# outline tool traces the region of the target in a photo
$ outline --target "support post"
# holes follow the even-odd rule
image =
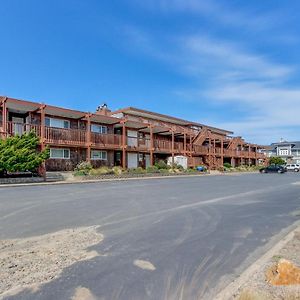
[[[86,135],[86,142],[87,148],[86,161],[90,163],[91,161],[91,115],[90,113],[86,115],[87,122]]]
[[[41,150],[43,151],[45,148],[45,143],[46,139],[45,134],[45,111],[46,105],[42,104],[40,108],[41,120],[41,130],[40,134]]]
[[[42,104],[40,108],[41,120],[41,130],[40,135],[41,151],[44,151],[46,147],[45,141],[46,143],[45,130],[45,111],[46,105]],[[44,181],[46,181],[46,166],[44,161],[41,166],[40,173],[41,173],[40,175],[44,177]]]
[[[251,147],[249,144],[248,149],[248,165],[250,168],[251,164]]]
[[[255,146],[255,166],[259,165],[258,164],[257,155],[257,146]]]
[[[126,169],[126,130],[125,121],[122,121],[122,165],[123,169]]]
[[[150,134],[150,166],[153,166],[154,164],[153,156],[154,148],[153,133],[153,126],[151,125],[149,126]]]
[[[187,145],[186,134],[184,131],[184,154],[186,157],[187,153]]]
[[[174,158],[174,131],[172,130],[171,134],[172,132],[172,143],[171,147],[172,155],[172,168],[174,165],[174,161],[175,163]]]
[[[224,163],[224,141],[222,136],[221,141],[221,166],[223,169]]]
[[[7,115],[7,97],[5,97],[2,101],[2,125],[3,137],[6,137],[7,135],[7,118],[8,120]]]
[[[209,157],[208,162],[209,162],[208,165],[208,169],[210,172],[211,168],[211,135],[209,131],[209,146],[208,159]]]

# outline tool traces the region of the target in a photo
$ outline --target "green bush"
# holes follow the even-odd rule
[[[149,166],[146,168],[146,172],[149,173],[160,173],[160,171],[157,166]]]
[[[90,162],[83,161],[79,163],[75,168],[75,170],[74,175],[78,176],[82,176],[90,174],[89,173],[93,168]]]
[[[73,174],[75,176],[86,176],[87,175],[86,171],[80,170],[76,171],[76,169]]]
[[[280,157],[270,157],[269,161],[269,165],[275,164],[276,165],[283,165],[287,163]]]
[[[231,164],[226,162],[226,163],[223,164],[224,168],[228,169],[232,168]]]
[[[168,164],[163,160],[159,160],[159,161],[155,163],[155,166],[159,169],[170,169],[170,165],[169,167]]]
[[[0,173],[11,172],[26,172],[24,171],[36,172],[38,168],[45,160],[49,158],[50,154],[48,147],[43,151],[38,150],[39,143],[39,139],[36,134],[32,131],[33,132],[26,133],[20,136],[18,135],[10,137],[0,141]]]

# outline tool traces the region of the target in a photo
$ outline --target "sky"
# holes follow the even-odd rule
[[[0,7],[1,17],[0,36],[1,40],[0,55],[0,95],[35,101],[80,110],[93,112],[98,105],[105,103],[113,110],[124,107],[132,106],[178,117],[230,130],[250,142],[265,144],[278,141],[282,138],[291,141],[300,140],[300,2],[295,0],[251,0],[96,0],[1,0]]]

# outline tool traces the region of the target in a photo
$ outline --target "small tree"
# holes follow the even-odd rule
[[[24,134],[20,136],[19,135],[13,136],[3,140],[0,140],[0,173],[11,172],[23,172],[28,171],[35,172],[38,168],[45,160],[49,158],[49,150],[48,148],[43,151],[38,151],[39,139],[34,132],[30,132]]]
[[[272,164],[278,165],[282,165],[286,163],[281,157],[270,157],[269,162],[270,166]]]

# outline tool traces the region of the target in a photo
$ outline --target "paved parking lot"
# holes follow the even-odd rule
[[[60,276],[34,290],[24,290],[8,299],[70,299],[84,294],[98,299],[210,299],[258,257],[284,234],[283,230],[298,220],[294,212],[300,209],[300,185],[294,183],[300,182],[300,174],[288,173],[286,174],[250,174],[222,176],[212,176],[122,181],[81,184],[7,188],[0,188],[0,239],[23,239],[33,236],[39,236],[68,228],[79,228],[85,226],[99,225],[98,231],[104,236],[103,241],[89,248],[101,254],[88,260],[74,263],[63,270]]]

